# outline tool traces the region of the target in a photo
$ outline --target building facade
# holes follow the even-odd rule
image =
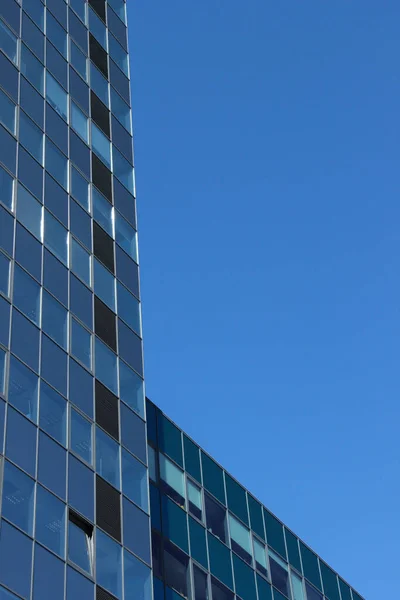
[[[183,597],[194,600],[362,600],[361,596],[353,589],[303,542],[181,430],[159,408],[147,400],[147,422],[154,587],[154,600],[179,600]]]
[[[151,598],[150,540],[141,325],[126,10],[125,0],[0,0],[0,480],[1,500],[0,557],[0,599],[73,600]]]

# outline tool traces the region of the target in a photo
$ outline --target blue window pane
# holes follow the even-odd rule
[[[0,293],[5,294],[3,295],[9,296],[10,288],[10,259],[0,252]]]
[[[47,173],[45,175],[45,184],[44,205],[67,227],[68,225],[68,195],[62,187]],[[50,112],[59,122],[61,120],[52,109],[47,106],[47,118]],[[48,117],[47,119],[47,128],[48,126]],[[66,128],[67,126],[61,121]],[[62,136],[58,135],[59,139]]]
[[[17,223],[16,232],[16,246],[15,250],[16,254],[16,261],[26,269],[37,281],[41,282],[42,258],[42,246],[24,227]]]
[[[39,434],[38,481],[63,499],[66,497],[66,452],[63,448],[44,433],[40,431]]]
[[[41,428],[58,441],[65,446],[66,438],[66,402],[64,398],[42,381],[41,383],[40,396],[40,409],[39,424]]]
[[[33,600],[54,600],[57,598],[63,598],[64,594],[64,563],[38,544],[35,544],[35,555],[33,579]]]
[[[143,462],[146,463],[146,444],[145,425],[143,421],[125,405],[121,404],[120,408],[121,414],[121,433],[122,443]]]
[[[76,510],[92,522],[94,519],[94,473],[71,454],[69,458],[68,499],[69,504]]]
[[[128,55],[126,52],[112,35],[109,35],[109,52],[111,57],[118,66],[125,74],[129,78],[129,64]]]
[[[108,139],[94,123],[93,121],[91,124],[91,136],[92,146],[93,150],[97,155],[106,165],[111,170],[111,151],[110,142]]]
[[[41,240],[42,214],[42,206],[22,185],[18,184],[17,209],[16,213],[18,219],[37,239]]]
[[[16,153],[17,145],[15,140],[9,132],[0,125],[0,161],[14,176],[16,172]]]
[[[5,417],[5,403],[4,401],[0,399],[0,452],[2,453],[5,451],[3,450],[4,444],[4,437]]]
[[[41,376],[61,393],[66,396],[67,394],[67,354],[46,336],[42,334],[42,346],[41,369]]]
[[[50,10],[65,29],[67,28],[67,8],[65,4],[64,0],[47,0],[47,6],[49,10]]]
[[[142,346],[141,348],[141,339],[129,329],[122,321],[118,320],[119,351],[121,358],[125,361],[135,370],[141,375],[143,375]]]
[[[46,169],[66,190],[68,186],[68,160],[56,147],[47,137],[46,140]]]
[[[117,356],[104,344],[96,337],[95,348],[95,373],[97,378],[116,395],[118,395],[118,383],[117,360]]]
[[[77,364],[74,360],[70,359],[69,394],[69,399],[87,415],[91,418],[93,418],[93,378],[87,371]]]
[[[92,246],[92,222],[90,217],[75,201],[71,200],[70,205],[70,229],[72,234],[86,246],[90,251]]]
[[[3,491],[2,510],[2,515],[30,535],[32,535],[33,529],[33,518],[35,482],[27,475],[6,460],[4,467]]]
[[[21,72],[34,87],[43,95],[44,91],[44,67],[40,62],[28,49],[23,43],[21,49]]]
[[[142,509],[147,512],[149,511],[148,500],[148,485],[147,470],[145,466],[134,458],[134,457],[123,448],[122,449],[122,490],[125,495]]]
[[[93,217],[111,237],[114,237],[114,227],[113,208],[111,204],[96,188],[92,186],[92,197],[93,213]]]
[[[89,369],[91,369],[92,361],[92,337],[90,333],[73,318],[71,321],[71,354]]]
[[[85,8],[86,8],[85,4],[85,0],[70,0],[70,5],[72,8],[84,23],[86,23],[86,12]]]
[[[68,303],[68,271],[50,252],[45,249],[44,254],[44,286],[61,302],[66,306]]]
[[[118,307],[118,313],[121,319],[123,319],[139,336],[141,333],[141,324],[140,303],[118,280],[117,285]]]
[[[120,489],[120,448],[117,442],[115,441],[102,430],[96,426],[96,469],[99,474],[112,485],[118,489]]]
[[[0,297],[0,343],[9,348],[10,317],[10,305],[4,298]]]
[[[68,120],[68,97],[66,92],[56,80],[47,72],[46,79],[46,99],[58,114],[66,121]]]
[[[107,51],[107,31],[105,26],[103,22],[89,6],[89,30],[92,34],[97,40],[103,48]]]
[[[24,9],[30,17],[41,30],[44,31],[44,7],[40,0],[23,0],[23,7]]]
[[[67,89],[68,83],[68,63],[47,39],[46,44],[46,65],[47,69],[57,80],[65,89]]]
[[[121,400],[144,419],[144,382],[142,378],[133,371],[121,360],[119,362],[119,391]]]
[[[22,13],[22,38],[27,45],[36,55],[44,63],[44,35],[36,26],[32,21],[25,13]]]
[[[130,259],[130,258],[117,244],[116,249],[116,264],[117,276],[125,285],[135,296],[139,297],[139,287],[138,268],[136,263]]]
[[[25,535],[3,520],[1,524],[0,549],[0,576],[2,583],[24,598],[30,598],[32,559],[32,541]]]
[[[70,435],[70,449],[88,463],[92,464],[92,424],[78,412],[71,408]]]
[[[0,206],[0,248],[7,252],[11,257],[13,254],[14,230],[14,219],[4,208]]]
[[[85,210],[89,211],[89,185],[86,179],[82,176],[78,170],[71,166],[71,194],[75,200],[81,204]]]
[[[150,540],[149,517],[125,498],[123,498],[123,521],[124,525],[123,529],[124,537],[124,545],[147,563],[150,564]]]
[[[136,206],[135,199],[117,179],[114,179],[114,188],[113,192],[115,208],[121,213],[134,228],[136,228]]]
[[[23,76],[21,79],[21,97],[20,102],[21,106],[24,110],[32,119],[38,125],[43,129],[44,121],[44,102],[42,97],[27,81]]]
[[[115,210],[115,238],[118,244],[124,249],[127,254],[137,262],[138,262],[137,251],[137,236],[136,232],[120,214]]]
[[[50,12],[47,10],[46,19],[46,34],[48,38],[61,54],[67,59],[67,34],[66,32],[56,19],[54,19]]]
[[[45,546],[63,558],[65,553],[65,504],[38,484],[37,489],[36,514],[36,539]]]
[[[4,22],[0,20],[0,48],[8,57],[16,65],[18,61],[18,49],[17,38],[10,29],[6,26]]]
[[[124,0],[109,0],[109,4],[113,9],[114,11],[123,22],[126,23],[125,3]]]
[[[81,136],[86,143],[88,142],[88,119],[86,116],[74,102],[71,102],[71,125],[74,130]]]
[[[91,285],[91,256],[75,239],[71,237],[71,268],[73,272],[89,286]]]
[[[96,569],[97,583],[110,592],[119,599],[122,597],[122,547],[100,530],[98,529],[96,533]]]
[[[2,586],[0,586],[0,600],[20,600],[19,597],[16,596]]]
[[[109,89],[108,82],[99,71],[91,61],[90,68],[91,88],[103,103],[109,108]]]
[[[93,295],[88,288],[79,281],[75,276],[71,274],[70,283],[70,311],[74,314],[91,329],[93,328],[93,311],[92,307],[93,299]]]
[[[90,539],[84,530],[77,526],[74,522],[70,520],[68,526],[68,559],[75,564],[88,573],[91,574],[91,558]]]
[[[111,310],[115,312],[115,277],[94,257],[94,289],[95,293]]]
[[[14,190],[14,180],[12,176],[1,167],[0,168],[0,200],[8,209],[13,210],[14,206],[13,200]]]
[[[19,132],[19,138],[20,142],[32,155],[40,164],[43,164],[43,133],[23,111],[20,111]]]
[[[15,306],[31,320],[38,325],[40,324],[40,285],[22,269],[17,265],[15,265],[14,273],[13,302]]]
[[[38,395],[38,376],[25,366],[13,356],[10,356],[10,363],[9,383],[8,398],[9,402],[27,417],[36,423],[37,421]]]
[[[43,169],[39,163],[19,144],[18,155],[18,177],[21,183],[37,198],[42,202],[43,186]]]
[[[66,350],[67,348],[67,310],[52,296],[43,289],[42,302],[42,328],[45,333]]]
[[[55,255],[61,261],[67,266],[68,254],[67,250],[68,246],[68,233],[58,220],[53,217],[46,209],[44,212],[44,243]]]
[[[11,350],[15,354],[29,366],[37,372],[38,372],[39,362],[39,330],[29,321],[22,315],[14,309],[12,319]]]
[[[87,115],[89,112],[89,89],[87,85],[75,71],[70,67],[70,80],[69,91],[72,99],[76,101],[77,103]]]
[[[152,596],[151,591],[151,573],[150,569],[126,550],[124,550],[124,574],[125,598],[131,598],[137,600],[151,600]]]
[[[87,81],[87,59],[85,55],[75,43],[71,39],[70,50],[70,61],[72,65],[85,81]]]
[[[15,122],[16,108],[15,104],[11,100],[4,92],[0,90],[0,122],[14,134],[15,134]]]
[[[79,600],[93,600],[94,596],[94,584],[89,580],[81,574],[74,570],[72,567],[68,566],[67,569],[67,595],[66,600],[77,600],[79,597]]]
[[[131,133],[131,114],[130,107],[126,104],[115,90],[111,87],[111,105],[113,114],[129,133]]]
[[[37,428],[29,421],[9,406],[7,414],[6,447],[6,456],[32,476],[35,477],[36,464],[36,448]]]
[[[4,395],[5,393],[5,378],[6,358],[6,353],[1,347],[0,349],[0,394]]]
[[[131,194],[135,195],[134,183],[133,168],[131,164],[127,161],[117,149],[113,145],[113,165],[114,173],[117,178],[128,190]]]

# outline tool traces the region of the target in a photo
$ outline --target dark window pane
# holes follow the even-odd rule
[[[70,283],[70,310],[84,323],[91,329],[93,328],[92,303],[92,294],[90,290],[78,280],[75,276],[71,274]]]
[[[53,14],[66,30],[67,26],[67,8],[65,4],[64,0],[47,0],[47,5],[48,9],[50,9]]]
[[[80,365],[70,358],[69,391],[69,400],[81,409],[81,410],[91,418],[93,418],[93,377],[84,369]]]
[[[304,576],[319,589],[321,590],[321,584],[318,563],[318,559],[316,555],[307,547],[300,541],[300,548],[303,567]]]
[[[32,421],[37,422],[38,390],[38,376],[29,369],[13,356],[10,356],[10,366],[9,383],[8,398],[9,402]]]
[[[70,129],[70,153],[71,161],[75,164],[87,178],[90,179],[90,151],[88,146]]]
[[[167,497],[163,495],[162,498],[162,523],[163,535],[170,540],[184,551],[188,553],[188,538],[187,517],[186,512],[179,507],[171,500]]]
[[[164,576],[166,585],[186,597],[188,597],[189,592],[188,591],[189,587],[188,580],[188,568],[189,558],[184,553],[180,551],[171,544],[165,541],[164,546],[164,552],[163,556],[164,560]]]
[[[199,563],[205,568],[208,569],[207,551],[206,540],[206,530],[196,521],[191,517],[189,517],[189,532],[190,540],[191,556]]]
[[[211,573],[217,577],[221,581],[230,588],[233,588],[233,583],[231,561],[230,550],[216,538],[208,532],[208,541],[210,566]]]
[[[124,545],[133,552],[140,558],[148,564],[150,564],[150,540],[149,517],[133,504],[123,497],[124,529]]]
[[[268,511],[264,508],[264,516],[267,539],[268,545],[270,546],[283,557],[286,559],[286,551],[282,524]]]
[[[42,202],[43,180],[43,169],[30,155],[21,145],[19,148],[18,179]],[[24,222],[22,218],[19,219]]]
[[[319,592],[313,587],[306,582],[305,584],[307,596],[307,600],[323,600],[322,594]]]
[[[7,347],[9,346],[10,316],[10,305],[4,298],[0,297],[0,343]]]
[[[116,321],[115,314],[100,300],[95,295],[95,333],[109,346],[116,352]]]
[[[233,600],[234,596],[233,593],[224,586],[219,582],[213,578],[211,578],[212,580],[211,586],[212,592],[212,599],[215,600]],[[271,600],[272,600],[272,596],[271,595]]]
[[[133,145],[132,138],[126,130],[113,116],[112,119],[112,140],[115,145],[127,159],[133,165]]]
[[[67,354],[47,337],[48,336],[42,335],[42,350],[41,373],[42,377],[45,379],[61,393],[66,396],[67,394]]]
[[[127,103],[131,102],[130,101],[130,96],[129,81],[127,78],[112,60],[110,60],[110,80],[112,85],[118,92]]]
[[[70,229],[72,234],[78,239],[90,250],[92,246],[91,237],[91,233],[92,229],[91,224],[91,219],[89,215],[75,202],[71,198],[70,207]]]
[[[42,245],[23,227],[17,222],[16,233],[16,260],[34,277],[40,282],[41,281],[42,253]]]
[[[110,137],[110,114],[107,108],[98,98],[92,91],[91,94],[91,116],[94,121],[107,136]]]
[[[111,8],[108,4],[107,10],[107,14],[108,26],[110,30],[126,51],[128,50],[127,45],[127,37],[126,28],[122,21],[116,16],[115,12]]]
[[[247,494],[250,517],[250,521],[251,527],[261,538],[261,539],[265,540],[264,525],[263,523],[262,508],[261,504],[251,496]]]
[[[203,473],[203,481],[204,487],[216,497],[221,502],[225,505],[225,494],[223,474],[223,470],[207,455],[202,450],[201,454]]]
[[[67,89],[68,78],[67,74],[68,64],[61,54],[59,53],[49,41],[47,41],[46,46],[46,64],[47,68],[54,76],[63,87],[63,88]]]
[[[233,566],[235,578],[235,584],[236,594],[244,600],[257,600],[257,597],[255,583],[255,574],[253,570],[239,558],[235,555],[233,555]]]
[[[135,199],[115,177],[113,182],[114,186],[114,202],[115,206],[119,211],[131,224],[136,229],[136,222]]]
[[[90,52],[89,54],[91,59],[94,63],[105,76],[108,79],[108,73],[107,54],[106,52],[92,34],[89,34],[89,44]]]
[[[36,520],[36,537],[39,542],[63,558],[65,553],[65,504],[38,484],[37,489]]]
[[[44,253],[44,286],[61,302],[66,305],[68,305],[68,270],[49,252],[45,248]]]
[[[337,576],[327,565],[320,560],[320,566],[322,578],[323,583],[324,593],[330,600],[340,600]]]
[[[66,309],[50,294],[45,290],[43,290],[42,299],[42,328],[45,333],[66,350],[67,348],[67,339],[68,327],[67,318],[68,314]]]
[[[41,380],[40,395],[39,423],[40,427],[64,446],[66,445],[66,414],[67,404],[65,399],[48,385]]]
[[[168,419],[160,412],[158,414],[158,439],[160,450],[172,459],[183,468],[182,439],[180,430]]]
[[[105,0],[89,0],[89,4],[96,12],[101,18],[104,22],[106,21],[105,10]]]
[[[94,473],[76,458],[70,454],[69,458],[68,469],[69,473],[68,482],[68,502],[72,507],[92,522],[94,519]]]
[[[246,495],[246,491],[235,481],[227,474],[225,474],[225,478],[227,498],[228,508],[245,523],[249,524],[247,509]]]
[[[19,35],[20,17],[20,8],[18,4],[13,0],[2,0],[0,7],[0,14],[11,28],[14,30],[17,35]]]
[[[207,529],[210,531],[223,542],[226,542],[226,509],[216,502],[207,494],[204,495],[205,504],[205,508]]]
[[[93,183],[99,190],[110,202],[112,201],[111,180],[111,173],[110,171],[95,154],[92,154],[92,171]]]
[[[69,32],[71,37],[72,37],[87,55],[88,52],[88,48],[87,29],[77,17],[71,9],[69,11]]]
[[[271,580],[274,586],[282,593],[289,598],[289,579],[288,572],[286,564],[277,557],[273,558],[270,552],[270,564]]]
[[[4,250],[11,256],[13,256],[14,226],[14,218],[0,205],[0,247]]]
[[[93,223],[93,237],[94,255],[114,274],[114,246],[112,238],[96,223]]]
[[[63,188],[59,186],[53,178],[46,172],[45,179],[45,187],[44,202],[46,207],[67,227],[68,225],[68,195]],[[54,111],[47,105],[47,119],[50,111],[53,115],[53,117],[59,119],[62,123],[62,121]]]
[[[77,600],[79,597],[79,600],[93,600],[93,592],[94,584],[89,580],[81,574],[74,570],[72,567],[68,566],[67,569],[67,600]]]
[[[69,71],[70,75],[70,92],[71,96],[81,107],[88,115],[89,111],[89,89],[86,84],[74,70],[71,67]]]
[[[299,572],[302,572],[300,560],[299,548],[298,543],[297,537],[293,535],[290,531],[285,528],[285,532],[286,542],[288,553],[288,559],[291,565],[295,567]]]
[[[121,415],[121,435],[122,443],[136,456],[146,464],[146,448],[145,425],[143,421],[125,405],[121,403],[120,407]]]
[[[95,384],[96,412],[96,422],[118,441],[119,439],[118,408],[118,398],[97,380],[96,379]]]

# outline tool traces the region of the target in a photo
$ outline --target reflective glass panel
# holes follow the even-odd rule
[[[8,398],[9,402],[24,414],[30,419],[35,422],[37,421],[38,389],[38,376],[19,361],[12,354],[10,357],[10,368],[9,381]]]
[[[7,420],[6,443],[6,454],[8,458],[32,476],[35,477],[36,465],[36,448],[37,428],[29,421],[12,408],[8,406]]]
[[[145,466],[137,460],[128,452],[122,447],[122,492],[136,504],[145,511],[148,512],[148,491],[147,470]]]
[[[54,297],[44,290],[42,297],[42,330],[66,350],[67,348],[67,333],[68,335],[67,318],[68,312]]]
[[[88,142],[88,119],[86,116],[78,107],[74,102],[71,102],[71,125],[74,130],[81,136],[86,143]]]
[[[85,81],[87,81],[87,59],[85,55],[75,43],[71,39],[70,48],[70,61],[72,65]]]
[[[92,464],[92,424],[78,412],[71,408],[70,425],[70,448],[79,456],[88,463]]]
[[[3,488],[2,515],[30,535],[32,535],[33,529],[33,518],[34,498],[35,482],[27,475],[7,461],[6,460],[4,465]]]
[[[47,72],[46,77],[46,99],[58,114],[66,121],[68,121],[68,98],[67,94],[60,84],[57,82],[49,72]]]
[[[122,597],[122,547],[107,535],[102,532],[101,530],[97,529],[96,536],[96,569],[97,583],[113,594],[120,600]]]
[[[91,540],[86,531],[85,531],[70,519],[68,525],[68,559],[85,571],[90,574],[91,572]]]
[[[10,588],[24,598],[30,598],[32,559],[32,541],[27,536],[5,521],[1,521],[0,551],[0,556],[1,574],[2,583]]]
[[[11,133],[15,134],[15,120],[16,106],[4,92],[0,90],[0,122],[11,131]]]
[[[118,383],[117,360],[117,356],[102,342],[96,337],[95,342],[95,373],[97,378],[116,395],[118,395]]]
[[[92,187],[92,197],[93,213],[93,217],[110,236],[114,238],[114,225],[113,208],[110,202],[101,194],[97,190],[93,185]]]
[[[68,502],[72,507],[92,522],[94,518],[94,473],[79,460],[70,454],[69,459],[68,496]]]
[[[79,171],[75,167],[71,165],[71,194],[76,201],[87,211],[89,211],[89,185],[87,181]]]
[[[144,383],[142,378],[131,369],[120,359],[119,364],[120,394],[121,400],[127,404],[130,408],[136,412],[144,419]]]
[[[13,300],[15,306],[26,316],[36,324],[40,325],[40,293],[41,289],[39,284],[22,269],[17,265],[15,265],[14,272],[14,277]]]
[[[36,537],[38,541],[63,558],[65,554],[65,504],[38,484],[37,489],[36,518]]]
[[[21,109],[20,113],[19,126],[19,138],[20,142],[42,166],[43,162],[43,133]]]
[[[8,209],[13,210],[14,208],[13,196],[14,190],[14,180],[12,176],[1,167],[0,168],[0,200]]]
[[[94,290],[96,295],[115,313],[115,279],[111,272],[107,269],[94,257]]]
[[[46,140],[46,169],[54,178],[60,184],[66,189],[68,188],[68,160],[56,147],[47,137]]]
[[[65,446],[66,436],[66,400],[59,394],[44,382],[41,382],[40,397],[39,423],[41,428],[58,441]]]
[[[91,285],[91,257],[89,253],[71,236],[71,268],[73,272],[89,286]]]
[[[1,19],[0,22],[0,48],[8,57],[16,65],[18,61],[18,43],[17,38],[12,32],[5,24]]]
[[[117,442],[107,435],[104,431],[97,427],[96,428],[96,470],[105,480],[118,489],[120,489],[120,448]]]
[[[42,231],[42,205],[20,184],[18,184],[17,204],[17,208],[16,212],[18,220],[37,238],[41,241]]]
[[[21,71],[31,84],[43,95],[44,91],[44,67],[40,62],[28,49],[24,44],[22,44],[21,51]]]
[[[66,450],[40,430],[39,435],[38,478],[39,482],[56,494],[65,500],[66,494]]]
[[[93,151],[97,154],[99,158],[103,160],[103,161],[110,170],[111,168],[111,148],[110,141],[92,121],[91,126],[91,138]]]

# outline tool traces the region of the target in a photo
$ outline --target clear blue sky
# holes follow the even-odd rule
[[[400,105],[399,34],[400,4],[398,0],[206,0],[129,0],[134,116],[147,391],[149,396],[369,600],[399,599],[400,473],[399,427],[400,251],[399,109]]]

